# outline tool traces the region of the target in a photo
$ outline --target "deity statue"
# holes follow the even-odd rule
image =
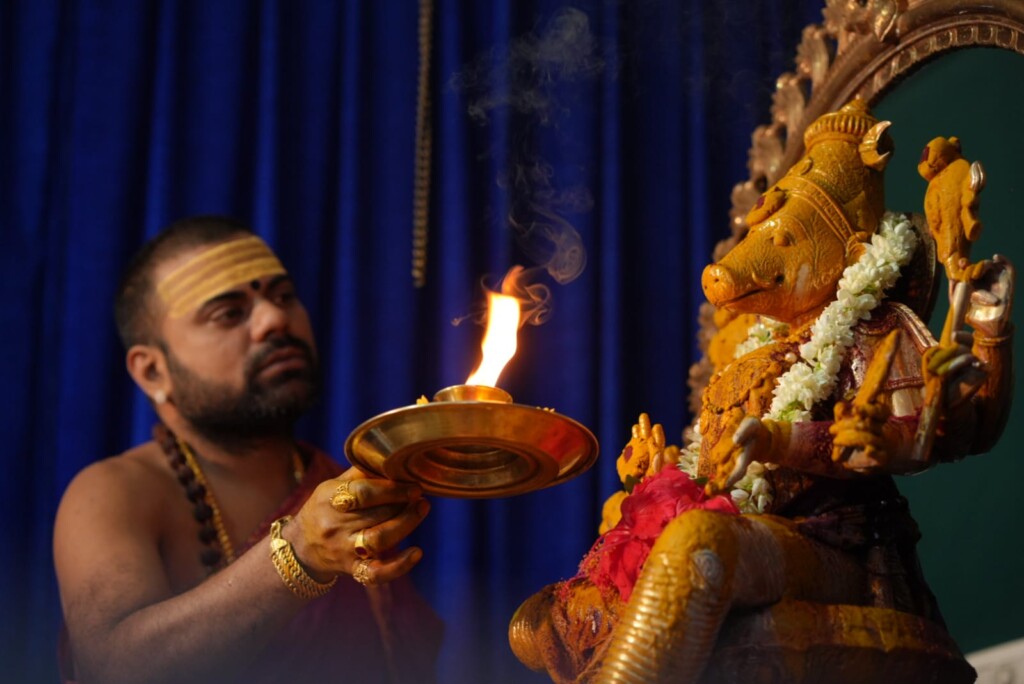
[[[859,99],[807,127],[804,156],[761,197],[745,219],[750,231],[728,254],[704,270],[702,284],[708,300],[747,332],[740,341],[731,322],[714,350],[716,369],[704,392],[694,441],[681,449],[667,445],[662,428],[642,415],[616,465],[625,489],[607,501],[600,536],[573,578],[545,588],[522,604],[510,624],[510,642],[520,661],[560,682],[972,681],[974,674],[949,636],[919,567],[915,547],[920,533],[891,475],[911,473],[990,449],[1004,428],[1010,407],[1013,267],[999,256],[970,265],[966,252],[977,233],[977,194],[983,185],[980,167],[964,166],[956,139],[931,141],[919,169],[928,182],[927,222],[884,210],[883,173],[893,154],[888,122],[879,122]],[[925,326],[938,262],[945,265],[958,301],[938,342]]]

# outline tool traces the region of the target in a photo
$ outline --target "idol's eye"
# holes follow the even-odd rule
[[[786,247],[792,245],[794,241],[792,234],[783,228],[778,228],[774,230],[772,237],[773,244],[777,247]]]

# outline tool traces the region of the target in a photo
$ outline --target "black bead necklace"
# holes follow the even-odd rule
[[[233,546],[224,524],[219,508],[199,465],[187,444],[177,438],[172,431],[162,424],[157,424],[153,429],[153,437],[167,455],[172,469],[185,490],[187,498],[193,505],[193,515],[199,526],[198,538],[203,547],[200,553],[200,560],[208,574],[212,574],[223,566],[232,562],[235,558]]]
[[[191,447],[163,424],[156,424],[153,429],[153,436],[168,458],[172,469],[185,490],[186,496],[193,505],[193,515],[199,526],[198,538],[203,547],[200,553],[200,560],[209,575],[236,560],[235,551],[223,520],[220,508]],[[296,485],[300,484],[305,474],[305,465],[299,452],[296,448],[292,453],[292,473]]]

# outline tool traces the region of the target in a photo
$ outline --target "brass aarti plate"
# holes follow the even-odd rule
[[[429,494],[460,498],[495,498],[525,493],[564,482],[584,472],[598,457],[598,445],[593,433],[577,422],[551,410],[511,403],[511,396],[496,388],[461,385],[440,390],[432,403],[404,407],[378,415],[356,428],[346,440],[345,453],[351,463],[371,473],[397,481],[418,483]]]

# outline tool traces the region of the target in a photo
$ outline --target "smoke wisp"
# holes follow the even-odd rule
[[[574,86],[594,80],[608,68],[609,61],[584,12],[571,7],[556,12],[544,25],[479,56],[451,79],[450,86],[466,95],[468,116],[480,125],[488,125],[495,110],[507,107],[511,112],[512,140],[506,168],[497,179],[498,185],[509,193],[508,221],[524,254],[561,285],[576,280],[586,266],[587,256],[582,237],[567,217],[590,212],[594,202],[590,191],[582,182],[563,188],[556,182],[554,166],[540,155],[539,128],[558,131],[560,123],[570,117]],[[516,285],[523,292],[533,314],[528,321],[536,325],[548,318],[551,295],[546,285]],[[538,269],[523,269],[512,281],[519,283],[532,281]]]

